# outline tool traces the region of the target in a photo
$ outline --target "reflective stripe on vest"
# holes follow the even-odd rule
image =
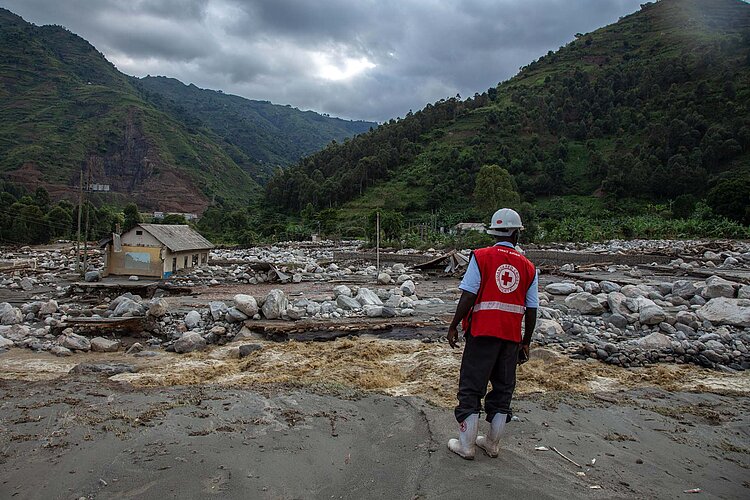
[[[475,305],[473,309],[474,312],[485,310],[497,310],[506,312],[519,314],[523,315],[526,309],[524,306],[496,301],[486,301]]]

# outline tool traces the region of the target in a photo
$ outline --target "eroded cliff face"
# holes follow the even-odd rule
[[[92,182],[109,184],[111,190],[135,202],[143,209],[151,210],[201,213],[208,205],[208,200],[197,185],[198,181],[185,172],[165,162],[153,142],[144,132],[140,115],[136,110],[130,110],[125,119],[122,141],[104,155],[90,155],[86,167],[90,169]]]
[[[200,182],[183,169],[165,161],[151,138],[144,132],[141,117],[137,110],[130,110],[124,120],[121,137],[104,154],[90,153],[84,163],[84,184],[108,184],[111,191],[97,195],[98,201],[121,204],[133,201],[144,211],[164,211],[201,213],[208,207],[208,200],[201,189]],[[26,162],[16,170],[5,174],[5,178],[12,182],[23,185],[31,191],[40,186],[45,187],[53,200],[67,199],[73,203],[78,203],[80,171],[75,168],[65,183],[51,181],[43,168],[34,162]]]

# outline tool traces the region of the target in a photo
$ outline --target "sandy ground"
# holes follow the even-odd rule
[[[66,359],[15,349],[0,356],[0,498],[372,498],[440,498],[512,496],[516,498],[676,498],[693,496],[683,491],[700,487],[703,498],[746,498],[750,492],[750,377],[709,372],[695,367],[659,366],[630,371],[597,363],[574,361],[539,348],[534,359],[520,369],[515,411],[520,420],[509,424],[499,459],[481,456],[469,463],[448,452],[445,443],[456,432],[452,412],[460,353],[441,343],[363,337],[325,342],[261,343],[264,348],[243,359],[220,359],[221,349],[182,357],[166,353],[139,359],[122,353],[77,355]],[[82,363],[131,363],[139,372],[112,376],[67,374],[74,365]],[[535,451],[539,446],[554,447],[582,467],[574,465],[552,451]]]

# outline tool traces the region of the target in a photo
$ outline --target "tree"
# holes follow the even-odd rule
[[[130,204],[126,205],[123,211],[124,219],[124,225],[123,230],[127,231],[131,229],[136,225],[142,221],[140,213],[136,204],[131,202]]]
[[[475,206],[483,213],[490,213],[500,208],[516,206],[520,203],[520,198],[512,176],[507,170],[497,165],[493,164],[491,165],[483,165],[480,169],[476,177],[473,197]]]
[[[187,224],[187,220],[185,219],[184,215],[180,214],[166,214],[161,221],[161,224],[170,225],[183,225]]]

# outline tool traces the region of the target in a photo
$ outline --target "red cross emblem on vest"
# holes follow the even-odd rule
[[[512,264],[503,264],[497,268],[495,277],[497,286],[500,292],[505,293],[512,293],[518,288],[520,281],[520,273]]]

